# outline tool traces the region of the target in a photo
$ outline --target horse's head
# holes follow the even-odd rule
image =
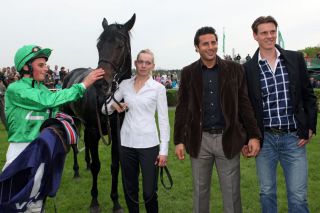
[[[113,79],[117,80],[117,82],[122,79],[126,76],[131,76],[131,55],[130,36],[129,32],[133,26],[135,22],[135,14],[124,24],[117,24],[117,23],[109,25],[106,19],[104,17],[102,24],[104,30],[100,36],[98,40],[97,47],[99,54],[99,59],[98,66],[104,69],[106,73],[105,78],[110,86]]]

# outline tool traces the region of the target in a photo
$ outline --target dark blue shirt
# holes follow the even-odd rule
[[[219,68],[217,64],[212,68],[208,68],[204,65],[202,65],[203,88],[203,129],[212,129],[210,128],[219,129],[224,129],[225,123],[224,117],[222,113],[220,99],[219,82],[219,78],[218,74],[219,72]]]

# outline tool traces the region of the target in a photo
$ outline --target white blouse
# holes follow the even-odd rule
[[[159,144],[159,136],[155,119],[155,113],[157,110],[158,116],[158,124],[160,132],[160,150],[159,155],[168,155],[168,147],[170,136],[170,129],[168,115],[168,110],[166,94],[166,90],[164,86],[150,77],[145,83],[145,85],[136,93],[134,86],[135,77],[130,78],[132,79],[123,80],[115,94],[115,99],[119,101],[123,99],[126,104],[127,102],[128,110],[125,115],[124,121],[121,130],[121,145],[126,147],[135,148],[146,148],[153,147]],[[115,101],[111,101],[107,106],[108,114],[112,114],[114,110],[111,106]],[[105,107],[101,110],[105,113]]]

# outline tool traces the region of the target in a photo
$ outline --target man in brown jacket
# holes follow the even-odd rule
[[[240,193],[240,152],[243,146],[248,142],[248,156],[255,156],[258,154],[260,147],[259,139],[261,136],[248,96],[245,73],[240,64],[231,61],[223,60],[217,55],[218,43],[218,39],[215,30],[211,27],[203,27],[196,32],[194,40],[195,49],[200,55],[200,59],[186,67],[183,68],[180,85],[178,103],[175,116],[174,136],[175,150],[178,159],[183,160],[185,149],[189,154],[191,158],[194,191],[193,196],[193,212],[198,213],[206,213],[210,211],[210,188],[213,165],[216,164],[222,194],[225,213],[235,213],[242,212]]]

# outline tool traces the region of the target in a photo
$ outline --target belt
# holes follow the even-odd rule
[[[265,130],[265,131],[270,132],[274,134],[285,134],[293,132],[295,132],[298,130],[296,129],[282,129],[270,127],[266,127]]]
[[[207,129],[203,129],[204,132],[208,132],[210,134],[222,134],[223,133],[223,129],[219,129],[209,128]]]

